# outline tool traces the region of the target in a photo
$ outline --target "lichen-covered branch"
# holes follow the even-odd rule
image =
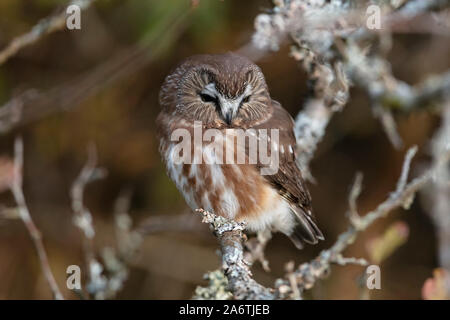
[[[445,269],[450,270],[450,166],[441,166],[436,173],[433,185],[428,189],[424,191],[428,199],[431,209],[430,215],[434,223],[437,234],[438,246],[438,253],[439,265]],[[440,128],[431,141],[431,149],[434,164],[439,161],[439,154],[450,151],[450,99],[442,110],[442,123]]]
[[[273,290],[264,287],[256,282],[252,277],[248,262],[244,261],[244,254],[243,241],[245,224],[236,222],[213,214],[203,210],[199,210],[203,216],[203,222],[210,224],[213,229],[215,234],[219,241],[222,253],[222,269],[228,280],[229,288],[235,299],[246,300],[274,299],[275,297]]]
[[[439,103],[450,89],[449,75],[448,71],[413,86],[397,79],[392,74],[390,65],[384,57],[390,46],[389,30],[395,32],[396,23],[409,24],[416,17],[449,7],[450,0],[435,0],[429,1],[413,0],[401,5],[379,0],[379,5],[384,8],[380,30],[370,30],[366,28],[366,7],[375,2],[355,2],[346,0],[326,1],[317,0],[313,1],[296,0],[286,1],[274,1],[274,7],[271,13],[258,15],[255,20],[255,32],[252,39],[252,46],[263,51],[278,50],[282,42],[288,39],[293,43],[291,54],[294,59],[300,62],[308,74],[308,81],[310,89],[310,97],[296,118],[296,127],[298,163],[308,179],[313,180],[309,170],[309,163],[313,157],[317,145],[325,134],[326,127],[334,112],[341,110],[348,100],[350,85],[355,85],[364,89],[369,95],[375,116],[379,118],[387,134],[394,146],[398,147],[402,146],[402,140],[397,132],[392,110],[400,110],[407,112]],[[379,44],[368,49],[367,39],[372,44]]]
[[[349,264],[366,265],[365,259],[349,258],[343,256],[344,250],[355,241],[358,234],[365,230],[377,220],[386,216],[395,209],[400,208],[408,209],[412,202],[417,191],[432,181],[435,176],[443,167],[447,166],[450,159],[450,149],[443,152],[432,168],[420,176],[407,183],[412,160],[417,150],[416,146],[407,152],[400,177],[395,191],[390,194],[388,198],[373,210],[363,216],[358,215],[355,201],[361,192],[362,176],[358,174],[349,196],[349,215],[350,225],[346,231],[340,235],[334,245],[323,251],[311,262],[303,263],[297,268],[291,267],[286,277],[276,281],[274,289],[264,287],[256,282],[252,277],[248,262],[245,261],[243,243],[246,239],[242,232],[245,228],[245,224],[232,221],[205,211],[200,210],[204,217],[203,222],[209,223],[219,241],[222,253],[222,269],[228,280],[229,288],[235,299],[300,299],[303,291],[312,288],[318,280],[328,276],[332,264],[345,265]]]
[[[321,252],[318,257],[311,262],[305,263],[299,266],[294,273],[298,286],[301,290],[312,288],[317,280],[323,278],[328,274],[331,264],[340,264],[349,260],[346,259],[342,260],[342,254],[345,249],[354,242],[358,233],[365,230],[377,220],[384,217],[395,209],[402,207],[406,209],[410,206],[416,192],[432,180],[434,174],[443,164],[448,162],[450,153],[445,154],[437,166],[431,169],[421,176],[412,180],[408,185],[405,179],[409,172],[411,160],[417,150],[415,148],[409,150],[405,159],[401,176],[396,189],[389,197],[374,210],[361,217],[356,211],[354,202],[360,193],[362,180],[361,176],[357,176],[353,187],[349,197],[350,208],[349,213],[350,225],[348,229],[339,236],[335,244],[330,248]],[[287,280],[282,279],[277,282],[278,287],[283,293],[283,297],[290,297],[293,292]]]
[[[208,286],[203,287],[199,286],[196,289],[192,299],[197,300],[229,300],[233,298],[233,294],[229,291],[228,284],[228,280],[221,269],[219,269],[214,271],[206,273],[204,276],[204,280],[208,280],[209,283]]]

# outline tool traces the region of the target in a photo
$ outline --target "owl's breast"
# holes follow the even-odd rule
[[[249,229],[255,231],[273,227],[284,230],[290,228],[291,223],[288,203],[268,183],[253,164],[222,164],[218,160],[215,164],[214,159],[209,159],[208,163],[192,161],[193,163],[179,163],[177,144],[161,140],[161,150],[168,174],[184,197],[187,203],[193,210],[201,208],[222,216],[239,221],[246,220]],[[215,157],[214,153],[206,144],[201,151],[208,157]]]

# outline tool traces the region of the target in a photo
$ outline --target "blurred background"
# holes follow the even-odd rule
[[[0,67],[0,106],[25,90],[33,89],[42,94],[36,106],[49,111],[39,114],[30,112],[21,124],[0,134],[0,155],[12,156],[14,138],[20,134],[24,140],[24,192],[31,214],[42,234],[52,270],[66,298],[79,298],[65,287],[67,265],[80,265],[85,272],[80,232],[73,224],[70,189],[87,158],[87,147],[92,141],[97,147],[99,165],[107,169],[108,176],[86,187],[85,204],[92,211],[96,233],[95,246],[97,251],[114,244],[114,201],[124,187],[132,189],[130,214],[136,226],[150,217],[170,216],[186,212],[187,206],[166,173],[159,156],[155,132],[155,119],[159,111],[158,92],[164,78],[181,60],[193,54],[236,51],[251,40],[255,15],[272,8],[269,1],[108,0],[99,1],[82,13],[81,30],[55,32],[21,51]],[[421,151],[414,162],[413,175],[417,175],[429,163],[427,144],[439,122],[439,116],[425,110],[395,117],[406,146],[401,150],[394,149],[370,109],[367,95],[352,88],[350,104],[334,117],[312,163],[312,172],[318,182],[310,185],[315,213],[326,240],[299,252],[283,235],[275,235],[265,251],[272,270],[267,274],[258,263],[253,267],[255,279],[271,287],[275,279],[285,274],[285,264],[290,261],[307,262],[335,242],[337,236],[347,228],[347,196],[356,172],[364,173],[364,190],[359,202],[360,213],[367,212],[384,200],[395,187],[407,147],[417,144]],[[190,299],[197,285],[207,285],[202,274],[220,268],[217,241],[198,216],[196,231],[160,231],[146,237],[130,265],[129,278],[117,299]],[[410,230],[406,242],[381,263],[381,290],[370,290],[371,299],[420,299],[422,286],[437,265],[435,233],[424,204],[417,198],[409,211],[398,210],[363,233],[345,254],[370,259],[369,244],[395,222],[400,221]],[[33,244],[21,220],[0,218],[0,299],[48,299],[52,296],[41,270]],[[411,84],[418,82],[430,74],[442,72],[450,67],[450,43],[447,36],[405,33],[394,36],[394,45],[388,57],[396,77]],[[289,55],[289,46],[285,45],[277,52],[263,57],[258,63],[266,77],[271,95],[295,116],[307,97],[306,74]],[[61,10],[65,2],[58,0],[1,0],[0,5],[0,49],[14,38],[28,31],[41,19]],[[307,294],[308,299],[354,299],[360,296],[359,281],[364,269],[356,266],[341,267],[336,266],[328,279],[322,281]],[[14,200],[8,192],[2,192],[0,202],[4,208],[14,206]]]

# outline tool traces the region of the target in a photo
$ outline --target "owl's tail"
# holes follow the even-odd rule
[[[298,249],[303,249],[303,243],[313,244],[317,244],[319,240],[324,240],[324,236],[317,226],[311,213],[306,213],[303,209],[299,207],[291,208],[291,211],[294,217],[295,225],[291,234],[288,235],[291,240]]]

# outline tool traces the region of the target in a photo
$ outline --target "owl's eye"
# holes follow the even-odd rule
[[[203,102],[212,102],[216,103],[217,102],[217,98],[205,93],[199,93],[200,97]]]
[[[250,96],[251,95],[247,96],[242,99],[242,103],[248,103],[250,99]]]

